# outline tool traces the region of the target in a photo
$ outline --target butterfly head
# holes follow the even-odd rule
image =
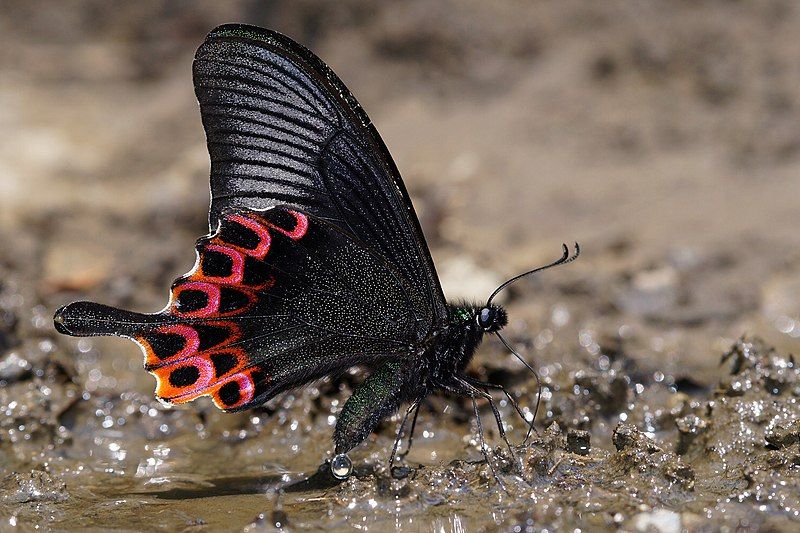
[[[509,286],[521,279],[546,269],[559,265],[568,263],[574,261],[580,255],[580,246],[575,242],[575,251],[571,254],[568,246],[564,243],[562,257],[555,261],[516,276],[506,281],[494,290],[483,307],[476,308],[476,315],[475,319],[479,328],[488,333],[495,333],[499,336],[498,331],[508,324],[507,312],[503,308],[492,303],[493,299],[502,291]]]
[[[498,331],[507,325],[508,321],[508,316],[506,311],[502,307],[495,305],[488,305],[477,309],[476,318],[477,325],[485,332],[489,333]]]

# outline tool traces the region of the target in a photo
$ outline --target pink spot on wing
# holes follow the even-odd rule
[[[271,242],[271,236],[267,228],[255,220],[241,215],[230,215],[227,219],[253,230],[258,236],[260,241],[257,247],[253,250],[241,249],[241,251],[251,256],[261,259],[265,256],[269,249]]]
[[[204,282],[187,282],[176,288],[174,293],[175,301],[173,308],[175,314],[179,316],[190,318],[196,318],[207,317],[218,313],[221,295],[220,288],[216,285]],[[177,302],[179,295],[185,290],[195,290],[204,292],[207,297],[207,303],[203,308],[191,311],[183,311],[178,307]]]
[[[181,324],[176,324],[159,327],[155,333],[166,334],[177,334],[184,338],[185,342],[184,348],[168,359],[162,360],[153,355],[153,361],[146,361],[146,364],[155,363],[153,366],[161,366],[178,361],[195,353],[199,350],[200,341],[199,336],[196,330],[189,326]]]
[[[157,381],[156,394],[159,398],[176,403],[182,403],[193,399],[206,393],[213,386],[214,371],[212,363],[200,356],[193,356],[179,362],[151,370]],[[170,379],[174,371],[193,366],[199,373],[197,380],[189,386],[176,386],[171,383]]]
[[[181,393],[172,397],[173,400],[180,400],[189,397],[197,396],[203,393],[212,383],[214,376],[214,370],[213,365],[210,361],[199,356],[195,356],[187,359],[169,370],[170,372],[180,367],[187,366],[195,366],[201,374],[195,383],[187,387],[179,389]],[[173,386],[169,388],[175,389]]]
[[[182,336],[186,342],[185,348],[175,355],[186,356],[197,351],[199,348],[199,336],[196,330],[189,326],[181,324],[176,324],[159,327],[157,331],[161,333],[177,334]]]
[[[236,381],[239,386],[239,390],[240,398],[238,402],[232,405],[225,405],[220,402],[218,402],[216,396],[212,396],[216,405],[221,409],[226,410],[234,409],[252,401],[254,394],[254,384],[250,376],[244,373],[237,373],[220,383],[217,390],[226,384],[232,381]]]
[[[204,273],[204,277],[213,279],[217,283],[222,283],[237,284],[242,282],[244,275],[244,256],[238,251],[226,246],[209,244],[205,248],[207,250],[224,254],[231,258],[233,264],[232,267],[231,275],[224,277],[206,276]]]
[[[155,353],[148,333],[134,339],[143,347],[145,354],[145,358],[144,365],[146,370],[152,371],[158,368],[177,362],[198,352],[200,343],[199,335],[195,329],[189,326],[180,324],[174,324],[159,327],[152,332],[153,334],[174,335],[180,335],[184,340],[184,344],[183,348],[174,354],[168,357],[159,357]]]
[[[296,211],[290,210],[285,211],[294,217],[296,222],[294,228],[291,230],[287,230],[278,226],[270,224],[272,228],[287,236],[293,240],[298,240],[305,236],[309,226],[309,222],[307,216]]]

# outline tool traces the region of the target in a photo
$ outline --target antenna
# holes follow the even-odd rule
[[[563,254],[559,259],[548,264],[531,270],[513,277],[500,285],[488,298],[486,306],[489,307],[497,294],[515,282],[525,277],[552,267],[569,263],[577,259],[580,254],[580,245],[575,241],[575,251],[571,256],[569,248],[566,244],[562,244],[563,250]],[[541,401],[542,384],[539,376],[535,369],[518,353],[506,338],[501,335],[499,331],[495,331],[494,333],[504,346],[533,374],[536,380],[538,392],[534,412],[525,438],[523,444],[527,442],[534,428],[535,419],[538,413]]]
[[[494,291],[487,300],[487,308],[491,305],[492,301],[497,295],[499,293],[510,285],[523,278],[538,272],[560,265],[569,263],[577,259],[580,254],[580,245],[575,241],[575,251],[573,255],[570,255],[570,251],[567,244],[562,244],[563,250],[562,257],[555,261],[543,266],[531,270],[513,277],[503,283],[498,287]]]

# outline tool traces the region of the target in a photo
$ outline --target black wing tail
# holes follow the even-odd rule
[[[150,315],[128,311],[105,305],[92,302],[82,301],[72,303],[61,308],[55,313],[54,320],[55,327],[58,332],[63,334],[80,337],[91,336],[126,336],[133,337],[145,330],[150,329],[164,322],[164,317],[157,315]]]

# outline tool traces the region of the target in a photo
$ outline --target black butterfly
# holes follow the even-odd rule
[[[497,332],[507,324],[506,312],[491,300],[518,275],[498,288],[484,305],[447,304],[415,212],[393,160],[367,115],[337,76],[310,51],[277,32],[244,25],[223,25],[212,31],[198,50],[194,62],[194,80],[211,158],[210,233],[196,243],[198,260],[193,270],[173,283],[169,304],[158,314],[141,314],[88,302],[73,303],[58,310],[54,318],[57,331],[74,336],[117,335],[134,339],[145,351],[145,368],[157,377],[156,396],[167,402],[180,403],[208,394],[219,408],[232,412],[260,405],[279,393],[358,364],[374,369],[343,406],[335,430],[334,475],[349,476],[350,462],[344,454],[363,441],[381,420],[409,402],[392,455],[392,462],[409,413],[415,412],[423,398],[438,390],[470,397],[477,416],[476,398],[487,398],[505,438],[497,409],[486,389],[499,387],[470,379],[464,371],[485,333]],[[563,257],[547,267],[573,260],[565,245]]]

